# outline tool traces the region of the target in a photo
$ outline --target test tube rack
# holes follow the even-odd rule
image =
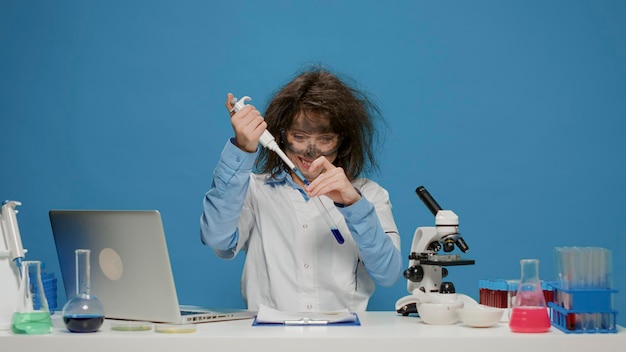
[[[53,315],[57,308],[57,279],[53,273],[44,272],[43,268],[45,268],[45,265],[42,261],[42,267],[41,278],[44,290],[50,313]],[[34,301],[36,306],[39,306],[40,298],[36,295],[34,295]]]
[[[479,281],[479,303],[485,305],[498,308],[512,308],[513,300],[517,292],[519,280],[493,279],[483,279]],[[552,302],[554,298],[554,294],[552,285],[552,281],[547,281],[541,280],[541,286],[546,303]]]
[[[561,287],[557,284],[553,284],[554,292],[554,302],[549,302],[551,321],[553,326],[566,333],[617,333],[617,327],[616,318],[618,312],[613,309],[613,295],[619,291],[612,289],[566,289]]]

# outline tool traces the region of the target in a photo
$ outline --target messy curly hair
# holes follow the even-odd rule
[[[327,118],[330,122],[331,131],[340,135],[340,145],[333,164],[344,169],[346,176],[352,181],[362,174],[366,174],[378,169],[378,164],[375,157],[376,147],[381,140],[377,128],[377,121],[384,122],[379,109],[364,92],[359,90],[346,78],[342,78],[321,67],[317,66],[304,70],[275,93],[269,103],[264,116],[268,130],[275,138],[282,150],[285,146],[284,131],[288,130],[295,118],[301,113],[308,118]],[[256,162],[256,169],[262,173],[268,173],[275,176],[287,167],[278,155],[263,148]]]

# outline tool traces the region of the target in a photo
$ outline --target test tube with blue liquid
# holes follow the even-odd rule
[[[295,166],[295,165],[280,148],[275,141],[274,137],[266,129],[261,136],[259,142],[262,146],[271,150],[278,154],[279,156],[296,175],[308,186],[309,183],[300,171]],[[330,228],[331,232],[339,244],[343,244],[345,240],[329,212],[319,197],[315,197],[315,203],[327,224]],[[237,112],[245,106],[245,102],[252,99],[250,97],[245,96],[239,100],[236,98],[231,99],[231,105],[233,105],[231,112]]]
[[[315,203],[322,215],[327,224],[330,228],[333,235],[339,244],[343,244],[345,240],[342,235],[333,219],[328,210],[323,203],[319,197],[315,197],[317,201]],[[307,186],[310,185],[308,181],[297,168],[293,167],[292,170]]]

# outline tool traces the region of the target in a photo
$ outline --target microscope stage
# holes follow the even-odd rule
[[[414,262],[424,265],[447,266],[470,265],[475,264],[475,260],[471,259],[450,258],[446,258],[446,256],[441,256],[435,259],[419,259]]]

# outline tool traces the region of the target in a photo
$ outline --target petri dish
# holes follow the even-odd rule
[[[152,323],[148,322],[134,321],[115,321],[111,323],[111,330],[118,331],[147,331],[152,329]]]
[[[180,334],[185,333],[195,333],[197,330],[196,325],[190,324],[182,324],[184,325],[176,324],[155,324],[155,332],[164,333]]]

